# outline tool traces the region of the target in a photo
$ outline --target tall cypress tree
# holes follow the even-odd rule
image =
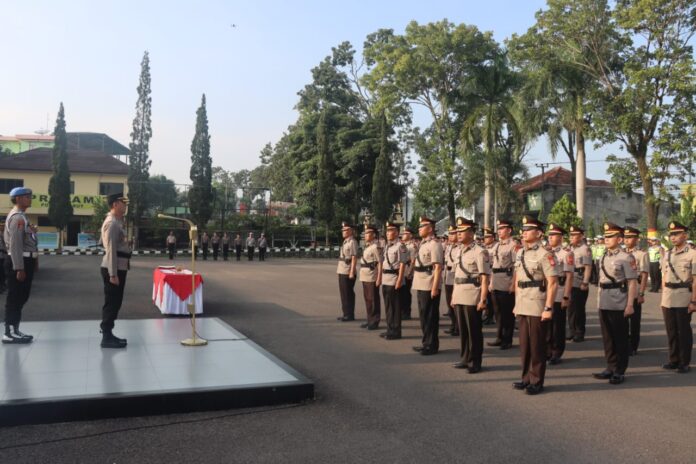
[[[68,163],[66,126],[63,103],[61,101],[56,122],[56,126],[54,132],[54,145],[52,158],[53,172],[49,182],[49,193],[50,197],[49,202],[48,215],[53,225],[59,230],[61,239],[60,244],[62,247],[62,233],[73,214],[73,210],[70,198],[70,173]]]
[[[325,242],[328,247],[329,244],[329,228],[334,218],[334,202],[336,190],[334,181],[335,173],[335,167],[333,157],[328,145],[327,127],[327,112],[325,109],[321,114],[317,128],[317,145],[319,160],[317,176],[317,212],[316,217],[325,224],[326,228],[325,237]]]
[[[149,170],[151,163],[149,156],[149,142],[152,135],[151,120],[151,83],[149,59],[149,55],[146,50],[141,63],[140,81],[137,90],[138,96],[136,104],[136,113],[133,123],[133,129],[131,133],[130,154],[128,182],[128,195],[130,202],[130,219],[133,225],[134,239],[137,245],[139,221],[148,206],[148,188]]]
[[[380,151],[376,161],[373,177],[372,200],[372,211],[377,222],[381,224],[388,220],[392,209],[393,175],[390,160],[390,156],[387,135],[387,125],[386,116],[382,113],[380,124]]]
[[[191,163],[190,176],[192,184],[188,194],[189,208],[194,222],[201,228],[205,226],[212,216],[214,195],[212,185],[212,160],[210,154],[210,136],[208,130],[208,123],[205,94],[203,94],[201,104],[197,111],[197,116],[195,134],[191,146]]]

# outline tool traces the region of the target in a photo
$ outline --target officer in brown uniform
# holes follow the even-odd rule
[[[342,235],[344,240],[340,249],[339,258],[337,269],[342,310],[343,315],[336,319],[343,322],[355,320],[354,314],[355,306],[355,294],[354,290],[357,264],[358,244],[353,235],[353,227],[346,222],[342,222]]]
[[[6,279],[4,265],[5,260],[8,259],[7,255],[7,251],[4,239],[5,222],[0,222],[0,295],[6,291]]]
[[[636,298],[633,303],[634,312],[629,319],[629,338],[631,350],[629,355],[636,355],[639,346],[640,336],[642,307],[647,286],[649,270],[649,260],[647,252],[637,247],[640,235],[640,231],[632,227],[626,226],[624,232],[624,237],[625,251],[634,256],[637,265],[638,277],[637,281],[639,286]]]
[[[402,243],[406,246],[409,258],[409,262],[405,269],[405,283],[399,290],[399,303],[401,310],[401,320],[411,320],[412,295],[411,291],[413,283],[414,273],[413,268],[415,264],[415,260],[417,251],[417,247],[413,238],[414,232],[410,227],[405,227],[401,239]]]
[[[458,246],[457,241],[457,227],[450,225],[448,228],[448,237],[446,245],[444,249],[445,269],[443,273],[444,279],[446,302],[448,309],[448,316],[450,317],[451,323],[449,329],[445,330],[445,333],[455,336],[459,335],[457,320],[452,302],[452,294],[454,285],[455,265],[453,257],[453,253]]]
[[[423,335],[421,345],[412,348],[423,355],[433,355],[439,352],[439,310],[441,290],[441,278],[443,258],[442,247],[434,234],[435,222],[427,217],[421,217],[419,223],[419,235],[423,239],[417,251],[414,272],[413,288],[417,291],[417,298],[420,323]]]
[[[688,228],[677,222],[670,222],[669,227],[669,237],[673,246],[662,259],[662,288],[661,305],[667,332],[669,355],[669,362],[662,366],[666,369],[675,370],[679,373],[685,373],[689,371],[693,345],[693,334],[691,324],[692,313],[696,311],[696,252],[686,243]]]
[[[460,360],[454,364],[455,368],[466,369],[472,374],[481,371],[483,347],[482,314],[486,307],[490,270],[490,261],[488,250],[481,246],[476,244],[474,240],[474,233],[476,225],[473,221],[461,217],[457,219],[457,236],[459,243],[456,252],[455,282],[452,300],[455,308],[460,334]]]
[[[495,315],[497,330],[497,339],[493,342],[489,342],[488,346],[498,346],[503,350],[512,348],[515,319],[513,315],[513,309],[515,305],[515,294],[513,284],[513,276],[515,268],[517,244],[512,239],[512,222],[501,218],[497,223],[497,231],[499,240],[490,251],[492,263],[492,272],[491,285],[493,304],[497,311]]]
[[[524,216],[522,222],[523,247],[516,256],[514,281],[516,294],[514,314],[519,317],[519,335],[522,366],[522,380],[512,384],[515,389],[524,390],[527,394],[534,395],[543,391],[546,366],[548,325],[552,318],[553,306],[558,285],[557,280],[558,274],[554,255],[540,245],[545,224],[529,216]]]
[[[360,259],[360,269],[359,274],[362,285],[366,309],[366,322],[361,324],[361,328],[366,328],[369,330],[377,330],[381,317],[381,302],[379,294],[379,287],[381,284],[381,251],[376,240],[378,231],[376,226],[372,225],[364,225],[365,248]]]
[[[568,311],[568,323],[569,331],[566,339],[581,343],[584,339],[586,328],[586,303],[589,293],[589,284],[593,266],[592,255],[591,251],[585,242],[584,231],[581,227],[575,226],[570,226],[569,230],[570,240],[570,248],[573,253],[575,266],[573,278],[573,284]]]
[[[497,244],[495,231],[490,227],[482,227],[482,246],[489,251],[489,257],[493,247]],[[483,322],[484,325],[491,325],[495,324],[495,307],[492,298],[492,292],[488,291],[487,304],[485,315]],[[492,280],[489,277],[489,286]]]
[[[550,223],[547,230],[549,249],[554,255],[557,267],[558,279],[558,287],[554,301],[552,318],[547,335],[548,348],[547,355],[549,364],[554,365],[560,363],[566,344],[565,334],[566,322],[566,313],[570,300],[575,266],[573,252],[562,246],[563,237],[566,233],[565,229],[554,223]]]
[[[384,300],[387,327],[387,331],[379,335],[388,340],[401,339],[401,317],[402,313],[399,301],[401,297],[400,291],[405,285],[405,280],[406,268],[410,261],[409,254],[406,246],[398,240],[398,225],[387,221],[386,226],[387,242],[383,251],[382,268],[382,292]]]
[[[624,229],[613,223],[603,224],[606,251],[600,260],[598,266],[598,282],[599,286],[598,299],[599,315],[607,367],[603,372],[593,374],[594,378],[606,380],[615,385],[623,382],[629,359],[628,319],[633,313],[633,302],[636,296],[637,265],[634,256],[622,250],[620,246],[623,236]]]

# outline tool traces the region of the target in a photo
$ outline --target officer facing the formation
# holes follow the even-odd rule
[[[7,258],[7,250],[6,245],[4,239],[5,223],[0,221],[0,295],[6,291],[6,279],[4,267],[4,263]]]
[[[483,241],[482,246],[489,251],[489,255],[490,257],[491,251],[497,242],[494,230],[490,227],[482,227],[482,233]],[[488,291],[486,313],[483,322],[484,325],[491,325],[495,323],[495,308],[492,297],[492,292]],[[489,284],[493,280],[489,278]]]
[[[627,226],[624,231],[624,237],[625,251],[634,256],[637,265],[638,277],[637,281],[639,286],[636,297],[633,303],[634,313],[630,316],[629,327],[630,355],[636,355],[638,350],[640,339],[642,305],[645,301],[644,297],[647,285],[649,269],[649,261],[647,252],[637,247],[639,239],[640,233],[638,229]]]
[[[513,274],[515,265],[517,244],[512,240],[512,223],[508,220],[502,219],[497,221],[497,231],[499,240],[489,251],[492,261],[492,273],[491,284],[493,305],[496,311],[495,317],[497,328],[497,336],[495,342],[489,342],[488,346],[499,346],[503,351],[512,347],[515,319],[513,315],[513,309],[515,305],[515,296],[513,284]]]
[[[586,304],[589,293],[589,285],[593,270],[593,257],[592,252],[585,242],[584,237],[584,231],[581,227],[575,226],[570,226],[569,234],[570,236],[570,249],[573,253],[574,257],[574,265],[573,284],[568,312],[568,322],[569,332],[566,338],[575,342],[583,342],[586,329]]]
[[[387,242],[383,252],[382,267],[382,292],[384,301],[387,327],[387,331],[379,335],[388,340],[401,339],[401,307],[399,303],[401,296],[400,291],[405,285],[405,280],[406,268],[410,261],[409,254],[406,245],[398,241],[398,225],[387,221],[386,226]]]
[[[355,294],[354,290],[356,273],[358,246],[357,240],[353,237],[353,227],[349,224],[343,221],[342,226],[342,236],[344,240],[340,250],[337,270],[342,311],[343,315],[337,318],[340,322],[354,321],[355,299]]]
[[[404,285],[399,290],[399,304],[401,311],[401,320],[411,320],[412,296],[411,291],[413,283],[414,273],[413,268],[415,265],[415,260],[417,251],[417,247],[413,239],[414,231],[409,227],[405,227],[402,236],[401,241],[406,247],[408,253],[409,261],[404,271],[405,279]]]
[[[516,298],[514,314],[519,317],[519,335],[522,366],[522,380],[512,384],[515,389],[524,390],[527,394],[534,395],[543,391],[546,366],[548,325],[552,318],[553,307],[558,285],[557,279],[558,274],[554,255],[541,246],[540,242],[545,224],[529,216],[524,216],[522,228],[523,247],[516,256],[515,269],[515,278]]]
[[[123,301],[123,296],[131,254],[131,250],[127,240],[124,218],[127,210],[128,200],[121,192],[107,196],[107,200],[110,210],[104,221],[101,230],[101,238],[105,252],[100,269],[104,285],[105,302],[102,311],[101,331],[103,335],[101,344],[101,348],[126,348],[127,340],[116,337],[112,331]]]
[[[359,274],[362,285],[366,309],[366,322],[361,325],[361,328],[366,328],[369,330],[377,330],[381,317],[381,302],[379,294],[379,287],[381,284],[381,251],[376,240],[378,231],[375,225],[365,225],[364,230],[364,234],[366,246],[361,257]]]
[[[38,255],[37,251],[37,241],[34,227],[30,225],[25,213],[32,203],[32,190],[24,187],[16,187],[10,191],[10,200],[15,205],[7,216],[5,229],[3,234],[8,253],[8,255],[4,261],[4,266],[7,282],[7,296],[5,310],[5,331],[1,343],[10,344],[24,344],[33,342],[33,336],[22,333],[19,329],[22,314],[22,310],[30,295],[35,265],[35,259]]]
[[[260,237],[258,242],[259,254],[259,261],[265,261],[265,259],[267,248],[267,240],[264,233],[262,233]]]
[[[455,282],[452,300],[456,313],[460,336],[460,361],[454,364],[455,368],[466,369],[473,375],[481,370],[483,347],[482,313],[486,307],[490,272],[490,261],[488,251],[474,242],[474,233],[476,225],[473,221],[460,217],[457,221],[457,236],[459,244],[455,252],[456,263]]]
[[[598,308],[607,366],[603,372],[593,374],[594,378],[606,380],[615,385],[623,382],[629,359],[628,318],[633,314],[633,304],[636,294],[637,265],[634,256],[622,250],[620,246],[623,237],[624,229],[612,223],[603,224],[606,249],[599,262],[598,268],[599,276]]]
[[[166,243],[170,260],[173,260],[176,253],[176,238],[173,231],[170,231],[169,235],[167,236]]]
[[[673,247],[666,254],[662,262],[662,287],[661,305],[666,327],[668,341],[669,361],[663,367],[681,373],[689,372],[693,345],[693,334],[691,324],[692,313],[696,311],[696,252],[686,243],[688,228],[677,222],[670,222],[669,227],[669,237]]]
[[[565,335],[566,319],[566,312],[570,301],[573,282],[573,276],[575,268],[573,251],[562,247],[563,236],[567,231],[556,224],[550,223],[547,230],[549,250],[554,254],[557,267],[558,279],[558,287],[554,301],[552,318],[547,335],[549,364],[555,365],[561,362],[561,358],[564,352],[566,343]]]
[[[454,251],[458,247],[457,242],[457,227],[450,225],[448,228],[448,233],[447,242],[444,251],[445,264],[444,279],[446,302],[448,310],[447,314],[451,321],[450,328],[444,331],[453,336],[459,336],[459,330],[455,313],[452,302],[452,295],[454,286],[455,272],[455,263],[453,255]]]
[[[248,257],[248,261],[253,261],[254,253],[256,245],[256,240],[254,237],[253,232],[250,232],[248,237],[246,240],[247,253]]]
[[[414,350],[425,356],[437,354],[439,350],[439,304],[440,306],[442,264],[444,260],[442,246],[434,235],[435,221],[426,217],[421,217],[419,223],[419,235],[423,239],[417,251],[414,272],[413,288],[417,291],[417,298],[422,335],[422,345],[413,347]]]

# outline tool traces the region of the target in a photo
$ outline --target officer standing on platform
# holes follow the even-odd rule
[[[658,292],[662,286],[662,272],[660,267],[664,254],[664,250],[657,237],[657,232],[653,230],[654,231],[648,231],[648,240],[649,244],[648,253],[650,270],[649,268],[651,286],[650,291],[654,293]]]
[[[259,260],[261,261],[265,261],[266,252],[267,250],[267,240],[264,233],[262,233],[258,242],[259,254]]]
[[[32,190],[24,187],[16,187],[11,190],[9,195],[11,202],[15,205],[6,217],[5,229],[3,234],[8,253],[4,261],[4,266],[7,282],[7,295],[5,309],[5,330],[2,340],[3,344],[24,344],[33,342],[33,336],[22,333],[19,329],[22,314],[22,310],[30,295],[36,258],[38,257],[36,236],[25,214],[27,208],[31,207],[32,201]]]
[[[353,235],[353,227],[346,222],[342,222],[342,236],[344,240],[340,250],[338,265],[337,270],[342,310],[343,315],[337,318],[340,322],[355,321],[355,295],[354,288],[356,280],[356,274],[358,247],[357,241]]]
[[[627,226],[624,231],[624,237],[625,251],[634,256],[637,265],[638,277],[637,281],[639,286],[636,298],[633,303],[634,313],[630,317],[629,325],[630,355],[636,355],[639,346],[641,325],[642,305],[645,301],[645,293],[647,285],[649,269],[649,265],[648,254],[643,250],[637,247],[640,234],[639,230],[635,228]]]
[[[624,229],[614,223],[605,223],[603,227],[606,249],[600,260],[598,267],[599,277],[598,307],[605,354],[607,366],[603,372],[592,374],[597,379],[606,380],[615,385],[623,383],[625,372],[628,366],[629,354],[628,319],[633,313],[633,302],[637,295],[636,287],[637,271],[637,265],[634,256],[622,250],[620,246],[623,237]]]
[[[497,339],[493,342],[489,342],[488,346],[499,346],[502,351],[512,347],[515,324],[515,318],[512,311],[515,306],[515,296],[513,282],[513,276],[516,257],[516,243],[511,239],[512,231],[512,222],[501,218],[497,223],[497,231],[499,240],[490,251],[492,263],[492,277],[490,287],[492,293],[493,304],[497,312],[495,316],[497,328]]]
[[[207,233],[208,232],[203,232],[203,234],[201,237],[201,244],[203,260],[207,260],[209,248],[208,249],[209,241],[209,237]]]
[[[407,248],[404,244],[399,242],[398,237],[398,225],[387,221],[386,226],[387,242],[383,251],[382,268],[382,291],[384,302],[387,327],[387,331],[379,335],[387,340],[401,339],[401,308],[399,302],[400,296],[400,290],[405,284],[405,280],[406,268],[410,260]]]
[[[565,335],[566,323],[566,311],[569,305],[572,289],[575,266],[573,251],[562,247],[563,237],[566,231],[556,224],[550,223],[547,232],[549,249],[554,255],[557,267],[558,279],[558,287],[554,301],[552,319],[549,327],[547,340],[548,344],[547,356],[551,365],[559,364],[565,349],[566,341]]]
[[[439,350],[439,310],[441,291],[441,279],[443,258],[442,247],[434,234],[435,222],[427,217],[421,217],[419,223],[419,235],[423,240],[417,250],[415,263],[413,287],[417,292],[420,324],[423,335],[421,345],[412,348],[424,356],[437,354]]]
[[[522,380],[512,384],[515,389],[522,390],[531,395],[535,395],[543,391],[546,367],[548,325],[552,318],[553,306],[558,284],[557,280],[558,274],[554,256],[539,244],[543,234],[544,223],[528,216],[523,216],[522,227],[523,247],[516,256],[515,269],[515,282],[516,298],[514,314],[519,317],[519,335],[522,366]]]
[[[170,260],[173,260],[176,253],[176,238],[173,231],[170,231],[169,235],[167,236],[166,243]]]
[[[9,259],[7,255],[7,250],[4,238],[5,223],[0,221],[0,295],[6,291],[6,277],[4,267],[4,263],[6,259]]]
[[[444,279],[446,302],[448,310],[447,314],[451,321],[449,329],[445,330],[445,333],[455,336],[459,336],[459,331],[456,316],[452,302],[452,293],[453,291],[455,274],[453,253],[458,246],[457,241],[457,230],[455,226],[450,225],[448,228],[448,233],[447,242],[444,251],[445,264]]]
[[[583,343],[586,329],[586,304],[589,293],[589,285],[593,267],[593,261],[592,252],[586,244],[584,240],[584,229],[577,226],[570,226],[569,234],[570,238],[570,249],[573,253],[575,267],[573,277],[573,284],[568,312],[568,323],[569,331],[565,339]]]
[[[365,243],[366,245],[361,257],[359,274],[362,285],[366,309],[366,322],[359,327],[377,331],[381,317],[381,302],[379,292],[379,288],[381,284],[381,251],[376,240],[378,231],[376,226],[372,225],[365,225],[364,229]]]
[[[213,253],[213,257],[214,261],[217,261],[219,253],[220,245],[220,238],[216,231],[214,232],[212,237],[211,240]]]
[[[490,227],[482,227],[482,238],[483,236],[482,246],[489,251],[489,256],[491,255],[493,247],[497,244],[495,231]],[[482,323],[485,325],[491,325],[495,324],[495,308],[492,296],[492,291],[488,291],[486,313]],[[489,286],[492,281],[489,277]]]
[[[254,253],[256,245],[256,241],[254,237],[253,232],[250,232],[248,238],[247,237],[246,242],[248,261],[253,261]]]
[[[222,239],[223,259],[224,261],[228,261],[229,253],[230,237],[228,232],[224,232]]]
[[[105,302],[102,309],[102,318],[101,327],[102,337],[101,348],[126,348],[127,340],[116,337],[112,331],[122,304],[131,251],[127,238],[124,219],[127,210],[128,200],[121,192],[107,196],[107,202],[111,210],[106,217],[101,229],[101,237],[105,253],[100,269],[104,285]]]
[[[236,258],[237,262],[241,260],[242,250],[242,240],[240,236],[240,234],[236,234],[236,236],[234,242]]]
[[[459,217],[457,221],[457,234],[459,245],[456,250],[456,267],[454,291],[452,301],[455,307],[460,336],[460,361],[455,363],[453,367],[461,369],[467,368],[470,375],[481,371],[483,348],[483,335],[482,314],[486,307],[490,272],[490,260],[488,252],[485,248],[475,243],[474,238],[474,233],[476,225],[473,221]]]
[[[415,260],[417,251],[417,247],[413,239],[414,231],[409,227],[405,227],[402,236],[402,242],[406,247],[409,257],[409,261],[404,271],[405,277],[405,283],[399,290],[399,303],[401,311],[401,320],[411,320],[412,296],[411,290],[413,284]]]
[[[677,222],[670,222],[669,227],[669,237],[673,247],[667,253],[662,262],[663,276],[663,285],[661,299],[661,305],[667,332],[669,356],[669,361],[662,367],[680,373],[689,373],[693,346],[693,332],[691,326],[692,313],[696,312],[696,252],[686,243],[688,228]]]

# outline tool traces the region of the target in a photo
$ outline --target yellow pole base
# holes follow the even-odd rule
[[[208,344],[208,341],[204,339],[198,338],[187,338],[189,339],[182,340],[180,343],[185,346],[203,346]]]

